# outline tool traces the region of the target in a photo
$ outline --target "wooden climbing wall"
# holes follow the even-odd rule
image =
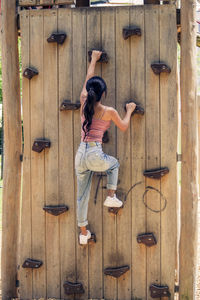
[[[23,177],[23,190],[21,208],[21,240],[19,277],[20,281],[19,291],[21,299],[55,298],[60,299],[151,299],[150,285],[167,285],[173,300],[174,292],[176,261],[177,227],[177,90],[176,82],[177,62],[176,13],[175,5],[145,5],[143,6],[91,8],[78,9],[24,10],[20,12],[20,20],[22,44],[22,68],[34,67],[40,73],[29,80],[23,76],[23,112],[24,134]],[[134,115],[127,132],[121,132],[112,124],[109,133],[109,142],[103,145],[104,152],[118,157],[120,164],[118,195],[122,200],[126,199],[124,207],[114,216],[102,205],[106,195],[106,176],[100,181],[96,203],[94,199],[99,177],[94,173],[88,215],[91,231],[96,234],[97,242],[83,248],[78,243],[78,229],[76,223],[76,178],[74,170],[74,157],[80,141],[80,121],[79,110],[71,111],[59,111],[64,98],[70,100],[74,103],[78,100],[85,77],[88,64],[87,51],[99,47],[105,50],[109,58],[108,64],[97,64],[96,73],[104,78],[108,87],[108,95],[104,104],[115,107],[124,117],[123,102],[133,98],[142,105],[145,111],[145,115]],[[65,281],[82,283],[85,293],[78,295],[66,295],[63,285]],[[143,175],[143,171],[167,166],[170,172],[159,179],[148,178]],[[137,242],[137,235],[144,233],[154,233],[158,244],[150,247]],[[130,269],[117,279],[104,274],[104,270],[109,267],[118,267],[128,265]],[[43,207],[50,205],[66,205],[70,209],[57,217],[44,211]],[[38,153],[31,149],[36,138],[45,138],[50,140],[51,146]],[[124,41],[122,34],[123,27],[134,26],[141,28],[141,36],[133,36]],[[68,36],[63,44],[48,43],[47,38],[54,32],[65,32]],[[171,72],[155,75],[150,64],[159,62],[164,63],[171,68]],[[25,268],[21,266],[27,258],[40,260],[44,263],[38,268]]]

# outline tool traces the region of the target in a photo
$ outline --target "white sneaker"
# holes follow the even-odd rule
[[[87,244],[89,239],[91,238],[91,233],[88,229],[87,231],[87,235],[79,234],[79,240],[80,244]]]
[[[111,207],[121,207],[123,204],[123,202],[116,197],[116,195],[115,193],[113,197],[107,196],[105,201],[104,202],[104,206]]]

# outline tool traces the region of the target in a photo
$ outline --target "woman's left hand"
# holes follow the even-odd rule
[[[92,60],[98,61],[100,59],[102,52],[103,51],[93,50],[92,53]]]

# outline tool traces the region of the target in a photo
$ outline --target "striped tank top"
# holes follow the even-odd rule
[[[85,119],[84,115],[85,114],[81,115],[81,141],[86,142],[90,142],[94,141],[103,143],[102,142],[103,134],[110,126],[111,121],[103,120],[102,119],[106,109],[106,106],[105,108],[102,115],[100,119],[97,119],[93,118],[92,121],[90,129],[85,138],[84,140],[84,138],[85,134],[82,128],[83,123]]]

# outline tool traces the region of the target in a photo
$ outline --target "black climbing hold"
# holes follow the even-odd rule
[[[103,50],[100,58],[98,61],[99,62],[108,63],[108,56],[106,52],[104,51]],[[89,50],[88,53],[88,58],[89,62],[91,62],[92,52],[93,50],[97,50],[95,49],[91,50]],[[100,51],[99,49],[98,51]]]
[[[89,245],[90,244],[96,243],[96,235],[93,233],[91,233],[91,237],[88,241]]]
[[[121,209],[125,206],[123,205],[120,207],[110,207],[108,208],[108,212],[113,214],[116,215],[117,215],[120,210]]]
[[[43,149],[48,148],[49,148],[51,143],[50,144],[50,140],[46,139],[38,138],[40,139],[35,139],[34,144],[33,142],[32,150],[37,152],[40,153]]]
[[[119,277],[128,271],[131,268],[127,265],[125,266],[117,267],[113,267],[107,268],[104,270],[104,274],[107,275],[117,278]]]
[[[67,36],[65,33],[52,33],[51,36],[46,40],[50,43],[54,43],[55,42],[59,44],[63,44]]]
[[[63,286],[65,290],[65,294],[69,295],[74,294],[83,294],[85,292],[83,287],[82,283],[74,283],[67,281],[65,282],[64,282]]]
[[[129,100],[125,102],[124,105],[124,109],[126,112],[126,104],[134,102],[136,105],[135,109],[132,113],[132,117],[135,113],[136,114],[144,115],[144,110],[141,105],[134,100]]]
[[[159,179],[165,175],[165,174],[169,173],[169,171],[168,167],[164,167],[162,168],[147,170],[145,170],[143,174],[146,178],[147,177],[155,179]]]
[[[140,243],[144,244],[149,247],[153,246],[153,245],[157,244],[156,238],[155,237],[153,233],[142,233],[144,234],[139,234],[137,237],[137,242]]]
[[[65,205],[55,205],[57,206],[49,205],[51,206],[47,206],[43,207],[43,210],[47,211],[46,212],[55,216],[57,216],[69,210],[69,208]]]
[[[35,76],[38,75],[38,71],[35,69],[31,67],[29,67],[25,69],[23,73],[23,77],[30,79],[31,79]]]
[[[122,32],[124,40],[125,40],[134,35],[135,36],[141,36],[141,29],[137,27],[125,27],[124,29],[123,27],[123,32]]]
[[[61,105],[60,107],[60,111],[69,110],[77,110],[79,109],[81,105],[80,101],[78,101],[75,103],[73,103],[69,100],[64,100]]]
[[[39,268],[43,263],[41,260],[31,259],[32,258],[27,258],[24,262],[22,266],[24,268]]]
[[[152,298],[168,297],[170,297],[169,287],[167,286],[161,286],[154,284],[153,283],[150,287],[151,295]]]
[[[153,63],[155,64],[151,64],[151,67],[153,71],[156,75],[159,75],[161,73],[170,73],[171,71],[170,66],[169,68],[166,64],[162,63]]]
[[[107,129],[104,133],[102,140],[103,143],[108,143],[109,141],[109,137]]]

